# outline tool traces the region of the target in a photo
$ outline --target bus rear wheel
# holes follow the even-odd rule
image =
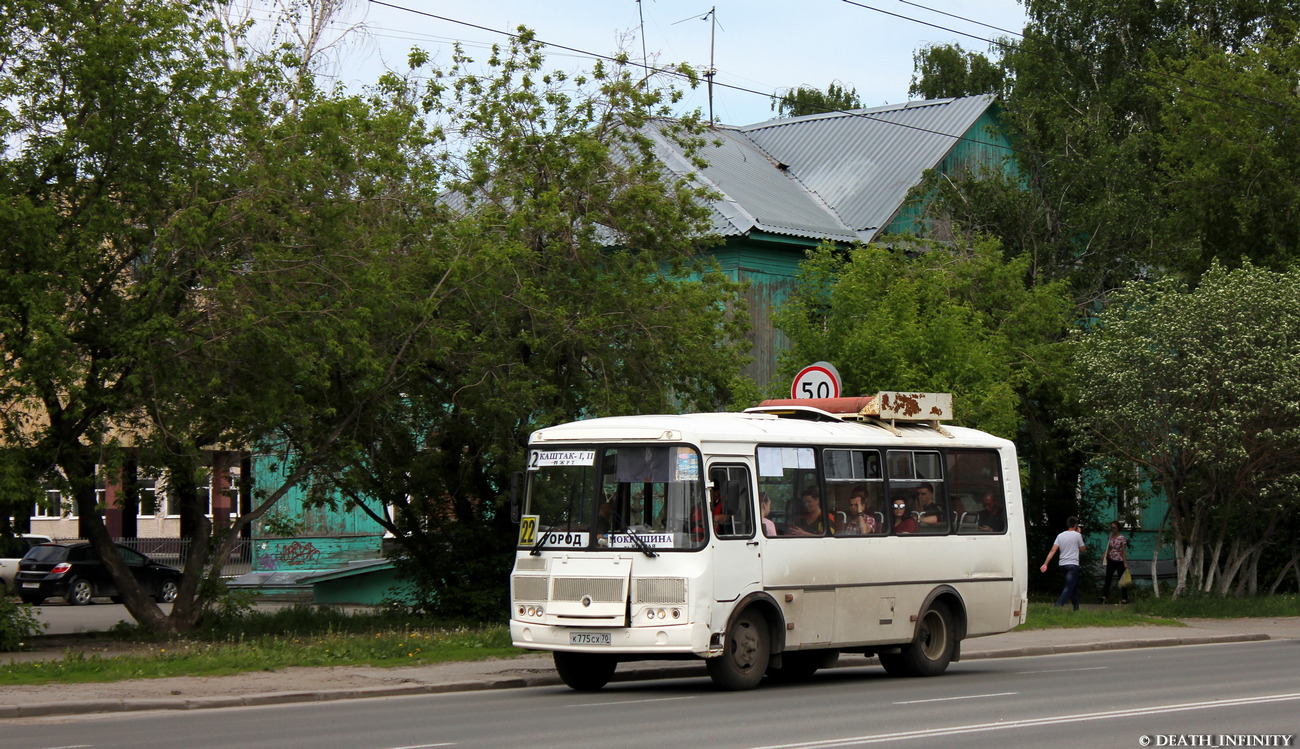
[[[595,654],[554,651],[553,655],[556,671],[564,683],[571,688],[578,691],[595,691],[604,687],[610,680],[617,666],[617,660],[610,656]]]
[[[882,665],[891,676],[920,677],[936,676],[944,673],[954,654],[956,645],[956,636],[952,616],[947,606],[939,601],[930,605],[922,616],[914,640],[896,653],[879,653],[879,659]]]
[[[709,675],[718,687],[731,691],[736,691],[754,688],[760,683],[767,668],[770,657],[769,635],[765,619],[752,610],[743,613],[733,621],[723,640],[724,651],[722,655],[706,660]]]

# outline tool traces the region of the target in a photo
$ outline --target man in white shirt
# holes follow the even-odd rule
[[[1080,555],[1086,546],[1080,531],[1078,518],[1071,516],[1067,521],[1068,528],[1057,536],[1040,570],[1045,573],[1052,558],[1059,552],[1058,566],[1065,574],[1065,586],[1056,604],[1059,607],[1063,607],[1068,599],[1076,612],[1079,608],[1078,584],[1080,573]]]

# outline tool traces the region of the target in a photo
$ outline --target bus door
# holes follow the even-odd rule
[[[747,461],[738,458],[723,462],[712,462],[709,468],[709,488],[712,538],[709,551],[712,555],[714,598],[719,601],[731,601],[741,596],[746,589],[758,584],[760,577],[760,548],[751,468]]]

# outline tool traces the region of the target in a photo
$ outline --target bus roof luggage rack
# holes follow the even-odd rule
[[[745,413],[764,413],[781,417],[813,420],[858,421],[882,426],[897,436],[901,436],[895,425],[900,422],[928,425],[945,436],[952,436],[939,422],[952,419],[952,395],[948,393],[929,393],[882,391],[873,396],[814,399],[769,399],[752,408],[746,409]]]

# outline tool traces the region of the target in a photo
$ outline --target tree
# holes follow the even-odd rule
[[[1274,273],[1247,264],[1234,271],[1214,264],[1194,289],[1170,280],[1131,283],[1115,295],[1093,326],[1075,341],[1081,400],[1089,404],[1074,421],[1080,437],[1102,465],[1120,471],[1133,470],[1169,503],[1165,527],[1173,541],[1178,575],[1175,597],[1193,589],[1222,592],[1256,592],[1258,563],[1265,549],[1285,542],[1278,532],[1290,527],[1300,506],[1295,499],[1300,477],[1300,273]]]
[[[213,58],[221,44],[198,4],[167,2],[118,3],[77,2],[54,6],[13,2],[0,11],[0,57],[8,62],[0,72],[0,97],[8,103],[0,120],[0,141],[6,145],[0,172],[4,224],[15,228],[0,255],[0,343],[5,353],[0,391],[5,445],[21,451],[32,476],[59,477],[75,501],[82,528],[130,600],[144,597],[111,545],[96,499],[96,465],[119,462],[132,419],[142,406],[138,388],[149,330],[184,311],[188,292],[183,275],[161,283],[141,282],[147,265],[167,266],[170,248],[184,244],[188,255],[210,262],[222,254],[211,227],[224,195],[220,175],[231,167],[230,133],[239,131],[225,102],[238,81]],[[153,627],[170,628],[157,608],[136,607],[132,612]]]
[[[1006,81],[1001,124],[1015,146],[1015,170],[988,178],[955,181],[943,195],[941,205],[960,226],[997,235],[1011,252],[1033,254],[1038,271],[1049,277],[1069,279],[1081,303],[1093,301],[1127,280],[1167,272],[1194,278],[1216,257],[1228,262],[1270,254],[1286,263],[1289,223],[1267,206],[1285,205],[1291,197],[1286,181],[1268,176],[1286,173],[1291,101],[1293,22],[1298,3],[1231,0],[1196,2],[1071,0],[1027,3],[1029,22],[1018,45],[1005,45],[1001,63]],[[919,86],[928,91],[945,87],[961,67],[952,49],[922,51]],[[1217,137],[1230,129],[1236,142],[1238,120],[1252,136],[1241,149],[1216,147]],[[1224,199],[1243,188],[1247,198]],[[1252,168],[1265,178],[1251,182]]]
[[[1105,303],[1109,292],[1129,281],[1171,275],[1191,283],[1217,259],[1229,267],[1246,260],[1281,271],[1294,257],[1294,222],[1284,207],[1292,204],[1292,125],[1296,3],[1211,0],[1190,3],[1071,0],[1064,2],[1028,2],[1024,40],[1006,47],[1001,61],[1006,77],[999,122],[1016,150],[1007,168],[933,178],[922,187],[933,212],[964,230],[997,236],[1010,254],[1027,258],[1034,278],[1067,280],[1082,318]],[[1076,492],[1082,455],[1067,446],[1061,428],[1074,409],[1067,391],[1057,386],[1026,400],[1025,423],[1038,437],[1022,444],[1031,459],[1030,501],[1035,508],[1065,504]],[[1037,505],[1040,497],[1060,500]]]
[[[959,45],[946,45],[927,45],[913,54],[914,74],[908,90],[908,96],[923,99],[935,99],[1000,93],[1005,83],[1006,73],[1002,67],[984,55],[976,52],[968,52]]]
[[[862,108],[863,105],[855,89],[833,81],[824,92],[811,86],[799,86],[774,96],[771,108],[784,118]]]
[[[494,49],[481,73],[475,61],[458,52],[449,69],[428,69],[428,59],[416,53],[408,81],[431,80],[422,102],[442,132],[457,134],[439,163],[447,165],[446,201],[457,209],[436,241],[450,260],[417,270],[414,283],[431,287],[448,275],[428,329],[448,344],[421,354],[412,377],[402,383],[402,398],[365,411],[350,439],[353,449],[318,473],[317,498],[326,502],[336,491],[394,533],[428,609],[460,616],[497,616],[504,604],[515,534],[505,507],[510,473],[521,468],[529,433],[550,424],[603,415],[721,408],[730,402],[744,359],[744,310],[738,288],[703,257],[709,218],[702,188],[661,168],[655,142],[669,137],[692,154],[703,144],[706,130],[697,115],[675,120],[658,119],[678,94],[644,82],[621,62],[580,76],[545,70],[540,47],[526,30],[508,49]]]
[[[240,528],[255,520],[346,441],[360,414],[398,396],[412,356],[426,362],[442,340],[427,335],[442,285],[429,269],[448,268],[462,248],[439,241],[447,210],[439,204],[438,175],[421,109],[405,90],[380,90],[371,98],[317,90],[303,50],[287,46],[230,61],[230,30],[210,22],[206,4],[112,4],[4,15],[5,42],[17,62],[0,77],[0,91],[15,104],[5,117],[3,178],[8,218],[25,228],[3,254],[4,429],[8,458],[21,453],[26,475],[58,478],[75,498],[82,531],[105,561],[133,617],[155,630],[190,629],[220,590],[220,567]],[[97,473],[111,476],[129,460],[163,469],[190,548],[180,596],[168,617],[151,603],[114,552],[96,500]],[[281,447],[288,455],[283,483],[263,488],[259,504],[224,529],[207,521],[196,490],[203,454],[214,446]]]
[[[1193,36],[1186,56],[1164,60],[1155,73],[1164,80],[1177,82],[1161,111],[1160,170],[1171,209],[1165,223],[1167,235],[1189,248],[1182,268],[1197,275],[1216,259],[1232,265],[1245,261],[1274,270],[1285,270],[1300,257],[1300,221],[1289,208],[1299,197],[1293,176],[1298,168],[1296,143],[1300,136],[1300,107],[1296,106],[1294,81],[1300,70],[1300,49],[1291,33],[1264,39],[1243,48],[1223,48]],[[1206,105],[1207,94],[1215,99],[1215,105]]]
[[[1019,393],[1036,381],[1055,375],[1049,369],[1061,358],[1053,352],[1068,320],[1069,305],[1063,284],[1025,286],[1025,261],[1005,258],[996,242],[978,241],[969,244],[905,243],[856,247],[846,255],[824,245],[803,264],[796,289],[774,318],[791,341],[791,349],[782,356],[782,369],[792,374],[809,361],[829,360],[843,373],[845,392],[870,394],[879,390],[911,390],[953,392],[961,423],[1012,439],[1018,431]]]

